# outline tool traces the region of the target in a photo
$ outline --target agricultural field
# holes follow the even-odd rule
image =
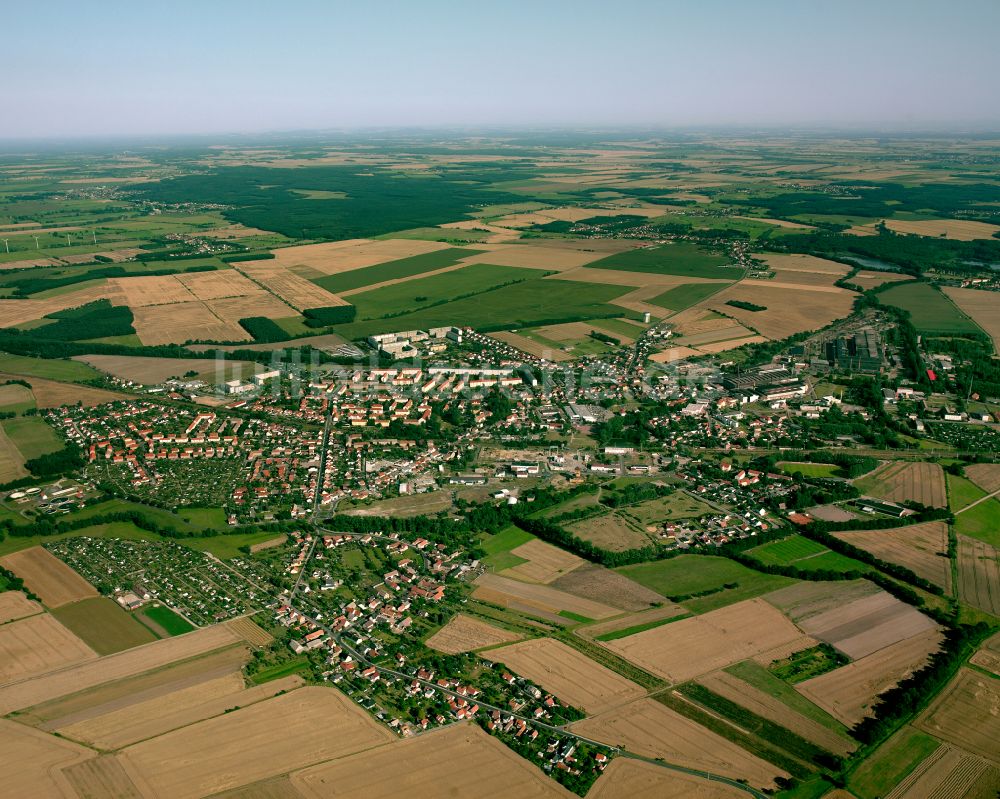
[[[377,723],[340,692],[332,688],[308,686],[130,746],[120,754],[122,766],[139,788],[177,799],[192,799],[363,750],[392,740],[392,733]],[[188,764],[184,770],[175,768],[176,761]],[[205,758],[201,754],[210,749],[213,757]],[[326,733],[318,736],[315,731],[321,728]],[[281,730],[281,736],[273,735],[276,728]]]
[[[2,424],[0,424],[0,480],[6,483],[28,476],[28,472],[24,465],[25,459],[14,443],[6,433]]]
[[[974,483],[988,493],[1000,490],[1000,464],[972,464],[965,467],[965,476]]]
[[[523,636],[464,614],[457,614],[446,624],[426,641],[428,647],[447,654],[472,651],[495,646],[519,640]]]
[[[925,664],[930,654],[938,649],[941,634],[932,629],[883,648],[844,666],[794,686],[801,694],[847,726],[853,726],[865,717],[876,697]]]
[[[91,660],[96,657],[94,651],[52,616],[47,614],[39,614],[0,625],[0,683],[11,683],[68,666]]]
[[[635,612],[656,606],[667,604],[661,595],[614,571],[595,564],[587,563],[558,578],[550,584],[553,588],[626,611]]]
[[[911,282],[891,287],[878,295],[879,301],[884,304],[895,306],[909,313],[912,323],[917,330],[936,333],[970,333],[979,332],[980,328],[964,313],[955,304],[950,298],[936,288],[927,283]]]
[[[54,608],[81,600],[99,596],[96,589],[68,566],[42,547],[32,547],[0,558],[0,564],[12,571],[24,580],[26,587],[39,597],[46,606]]]
[[[579,734],[615,745],[621,745],[647,758],[662,758],[668,762],[693,769],[704,770],[730,777],[746,779],[754,786],[763,787],[772,786],[774,777],[786,775],[781,770],[748,753],[736,745],[653,699],[645,698],[575,723],[570,728]]]
[[[816,642],[804,634],[781,613],[761,599],[751,599],[697,616],[676,621],[602,644],[621,657],[672,683],[685,681],[752,657],[778,657],[785,653],[810,646]]]
[[[78,744],[50,736],[4,718],[0,723],[0,747],[8,764],[17,764],[16,768],[5,768],[3,791],[13,797],[38,797],[42,799],[62,799],[70,789],[61,771],[96,756],[94,752]]]
[[[619,799],[626,797],[637,799],[659,799],[664,796],[673,799],[740,799],[745,794],[742,790],[718,783],[710,783],[682,773],[671,771],[643,761],[617,758],[606,768],[604,773],[588,794],[589,799]]]
[[[886,796],[915,770],[921,767],[942,746],[938,741],[912,727],[907,725],[886,741],[851,775],[848,783],[852,792],[863,799],[877,799]]]
[[[37,603],[27,598],[22,591],[1,591],[0,596],[0,625],[8,622],[43,612],[43,608]]]
[[[828,569],[838,571],[867,571],[869,567],[860,562],[835,552],[818,543],[799,535],[793,536],[766,544],[748,551],[751,556],[761,563],[767,565],[776,564],[791,565],[804,570]]]
[[[537,539],[533,539],[510,550],[511,554],[524,562],[504,570],[504,576],[511,577],[529,582],[535,582],[543,584],[550,584],[560,577],[568,574],[585,563],[583,559]]]
[[[472,725],[457,724],[430,734],[380,747],[372,751],[343,757],[292,774],[292,785],[306,799],[324,799],[334,794],[369,799],[395,799],[403,794],[415,797],[456,796],[484,799],[502,794],[533,799],[568,798],[574,795],[519,757],[498,741]]]
[[[646,247],[619,253],[591,263],[588,268],[714,279],[735,279],[742,276],[742,270],[734,268],[727,268],[730,262],[727,258],[712,253],[695,245],[684,242],[678,242],[665,245]]]
[[[660,561],[623,567],[615,571],[696,613],[709,611],[764,594],[795,582],[789,578],[764,574],[750,569],[729,559],[711,556],[684,555]]]
[[[959,535],[957,565],[958,596],[964,602],[994,615],[1000,615],[1000,551],[985,542]]]
[[[624,551],[649,545],[651,539],[644,533],[636,529],[635,525],[624,519],[616,512],[609,512],[566,525],[567,529],[579,537],[594,544],[600,548],[612,551]]]
[[[95,597],[62,605],[52,611],[52,615],[100,655],[107,655],[157,640],[157,636],[112,600],[105,597]]]
[[[36,407],[31,389],[19,384],[0,385],[0,413],[6,413],[21,414]]]
[[[599,620],[617,615],[621,612],[616,608],[543,585],[533,584],[507,578],[503,576],[485,573],[476,580],[475,598],[485,602],[511,608],[544,618],[565,622],[561,614],[572,614],[569,618],[580,617],[590,620]]]
[[[4,432],[26,460],[31,460],[43,455],[57,451],[63,447],[64,443],[57,433],[44,419],[34,416],[3,420],[2,424]]]
[[[962,509],[956,514],[954,528],[957,534],[977,539],[996,548],[1000,548],[1000,500],[994,497]]]
[[[332,293],[339,294],[394,281],[399,281],[457,265],[462,258],[475,255],[481,251],[467,248],[446,248],[434,250],[417,255],[313,278],[314,283]]]
[[[839,539],[864,550],[885,561],[901,565],[942,588],[947,592],[951,592],[951,566],[948,554],[948,533],[947,524],[942,522],[928,522],[894,529],[834,533]]]
[[[996,765],[1000,765],[1000,754],[997,750],[996,742],[1000,737],[1000,715],[996,712],[1000,704],[1000,680],[966,669],[962,669],[947,687],[919,718],[915,723],[918,728],[938,738],[986,759]]]
[[[841,471],[839,467],[833,464],[821,463],[780,461],[776,463],[776,467],[786,474],[792,475],[798,473],[810,478],[829,478],[841,476]]]
[[[996,299],[995,292],[952,287],[943,287],[943,291],[958,307],[963,313],[969,317],[992,338],[994,350],[1000,352],[1000,320],[996,311]]]
[[[581,708],[589,714],[598,714],[646,695],[640,686],[600,665],[561,642],[548,638],[538,638],[517,643],[489,651],[487,656],[492,661],[502,663],[519,675],[524,676],[553,694],[564,703]]]
[[[854,482],[855,486],[863,495],[898,503],[910,501],[917,502],[930,507],[947,507],[948,501],[945,486],[945,477],[942,467],[936,463],[898,461],[884,466]]]

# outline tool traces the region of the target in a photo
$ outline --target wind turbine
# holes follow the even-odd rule
[[[5,239],[2,241],[4,241],[6,249],[6,251],[9,255],[9,239]]]
[[[40,249],[39,241],[38,236],[33,236],[34,239],[36,243],[36,250]]]
[[[70,234],[67,233],[66,235],[67,245],[68,247],[71,246],[70,241]]]

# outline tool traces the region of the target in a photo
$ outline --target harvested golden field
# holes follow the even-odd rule
[[[531,582],[547,584],[583,565],[585,561],[577,556],[537,539],[533,539],[513,549],[510,553],[526,561],[526,562],[504,570],[504,576],[511,577]]]
[[[553,279],[621,286],[626,287],[634,287],[644,292],[634,299],[650,299],[673,287],[690,284],[713,284],[724,285],[733,281],[645,272],[634,272],[623,270],[614,270],[579,267],[558,273]],[[654,307],[659,307],[661,314],[666,313],[665,309],[659,306]]]
[[[103,372],[128,380],[147,385],[157,384],[173,377],[181,377],[186,371],[197,371],[203,380],[224,382],[231,379],[244,377],[258,370],[257,364],[247,361],[218,361],[212,358],[192,359],[178,359],[141,356],[128,356],[93,354],[74,356],[73,359],[86,363]]]
[[[260,316],[273,319],[287,318],[296,316],[296,311],[290,306],[271,294],[262,292],[261,294],[250,297],[243,297],[223,298],[204,301],[205,306],[216,316],[224,322],[242,330],[238,323],[239,319],[251,316]]]
[[[323,687],[306,687],[209,720],[203,721],[127,748],[120,755],[123,767],[142,792],[174,799],[193,799],[367,749],[395,738],[389,730],[376,722],[346,696],[335,689]]]
[[[677,607],[655,592],[618,573],[599,565],[586,563],[578,568],[558,578],[550,586],[554,588],[625,611],[639,611],[659,605]]]
[[[196,299],[205,300],[236,297],[260,296],[266,293],[263,289],[240,272],[234,269],[226,269],[207,272],[197,272],[177,275],[176,279],[191,292]]]
[[[460,797],[464,799],[501,799],[505,797],[527,799],[572,798],[572,794],[532,764],[477,727],[470,724],[456,724],[427,734],[313,767],[292,775],[292,784],[308,799],[328,799],[334,796],[346,799],[438,799],[442,797]]]
[[[971,241],[979,239],[992,239],[996,233],[1000,233],[1000,226],[992,225],[987,223],[969,220],[943,219],[911,221],[888,219],[884,221],[886,228],[898,233],[919,235],[938,238],[942,237],[959,241]]]
[[[698,350],[684,346],[674,346],[653,354],[650,356],[650,360],[657,363],[669,363],[702,354]]]
[[[797,712],[775,697],[724,671],[718,671],[698,679],[699,684],[760,716],[788,729],[815,744],[838,755],[845,756],[857,746],[845,736],[838,735],[828,727]]]
[[[997,744],[1000,739],[1000,680],[963,668],[952,681],[915,723],[917,727],[945,741],[1000,765],[1000,749]]]
[[[598,714],[646,695],[640,686],[600,665],[565,644],[549,638],[541,638],[521,642],[490,651],[487,658],[502,663],[518,674],[531,680],[556,696],[560,701],[579,708],[590,714]]]
[[[174,275],[161,275],[159,276],[145,276],[114,278],[109,278],[108,285],[117,289],[123,298],[123,303],[129,306],[133,311],[142,307],[187,302],[199,299]]]
[[[269,644],[273,641],[273,637],[258,625],[249,617],[243,617],[231,620],[224,623],[231,631],[249,643],[255,646],[265,646]]]
[[[997,311],[997,303],[998,297],[996,292],[950,287],[943,287],[943,291],[960,309],[974,320],[992,339],[995,350],[1000,351],[1000,315]]]
[[[275,258],[269,262],[277,266],[289,267],[302,265],[311,267],[325,274],[334,274],[449,248],[448,243],[403,239],[369,240],[364,238],[343,241],[281,248],[273,250]]]
[[[284,266],[275,266],[273,260],[240,263],[237,268],[251,279],[282,300],[296,310],[300,311],[311,308],[346,305],[347,301],[288,269]]]
[[[744,791],[717,782],[713,782],[691,775],[678,772],[647,762],[624,758],[615,758],[587,794],[587,799],[742,799],[745,795]]]
[[[433,649],[448,654],[466,652],[520,640],[523,636],[464,614],[457,614],[427,640],[426,644]]]
[[[485,252],[462,259],[462,264],[487,263],[492,265],[531,268],[546,270],[563,271],[582,266],[605,257],[605,252],[588,252],[568,247],[538,246],[534,244],[505,243],[481,245]]]
[[[927,522],[893,529],[833,533],[837,538],[871,553],[881,559],[901,565],[950,592],[951,566],[948,554],[948,528],[946,522]]]
[[[215,716],[221,715],[237,707],[244,707],[272,697],[282,691],[292,691],[304,685],[303,680],[296,674],[246,689],[241,672],[232,672],[222,676],[141,701],[74,723],[56,728],[58,732],[67,737],[101,749],[115,750]]]
[[[873,271],[861,270],[849,281],[867,289],[872,288],[892,282],[896,282],[910,280],[911,276],[906,274],[878,271]]]
[[[777,286],[768,281],[744,280],[715,294],[700,305],[735,318],[746,326],[771,339],[782,339],[799,332],[816,330],[838,319],[846,317],[851,311],[855,294],[846,290],[828,286],[818,287],[795,286],[788,284]],[[737,300],[763,306],[768,310],[760,311],[751,311],[727,305],[728,300]]]
[[[0,720],[0,749],[6,766],[3,771],[3,795],[11,798],[50,799],[64,799],[76,795],[61,770],[95,756],[94,752],[78,745],[7,720]]]
[[[82,577],[56,557],[39,545],[8,555],[0,560],[0,564],[12,571],[24,580],[25,586],[49,607],[57,607],[64,604],[99,595],[96,589]]]
[[[927,799],[932,796],[944,799],[986,799],[995,795],[1000,788],[1000,773],[979,758],[947,745],[942,745],[919,764],[917,768],[887,794],[885,799]]]
[[[163,667],[171,663],[239,643],[240,639],[223,626],[216,625],[175,637],[158,641],[129,650],[68,668],[47,675],[0,688],[0,714],[31,707],[45,702]]]
[[[972,662],[1000,676],[1000,632],[987,640],[971,659]]]
[[[788,775],[776,767],[748,753],[733,743],[701,726],[653,699],[643,698],[600,715],[571,724],[571,730],[581,735],[616,746],[622,746],[635,753],[650,758],[662,758],[668,762],[689,768],[709,771],[735,779],[747,779],[751,785],[763,788],[773,785],[774,777]]]
[[[96,658],[94,651],[49,614],[39,614],[0,625],[0,684],[9,683]]]
[[[1000,551],[985,542],[960,535],[958,539],[958,581],[959,597],[963,602],[995,615],[1000,615]]]
[[[801,254],[784,254],[765,253],[755,256],[766,263],[771,270],[790,270],[826,274],[840,276],[849,272],[851,268],[844,264],[813,256]]]
[[[122,767],[118,759],[113,754],[95,757],[64,769],[62,774],[80,799],[140,799],[144,799]]]
[[[4,373],[0,373],[0,381],[16,377],[24,379],[31,384],[37,407],[42,408],[58,407],[79,402],[86,407],[90,407],[126,397],[126,395],[112,391],[56,381],[32,376],[22,376]]]
[[[813,644],[813,639],[807,637],[779,611],[761,599],[751,599],[698,616],[681,620],[602,644],[631,662],[673,683],[685,681],[782,646],[794,644],[803,648]]]
[[[965,476],[971,480],[988,493],[992,493],[996,491],[1000,490],[1000,464],[984,464],[972,464],[965,467]]]
[[[750,344],[759,343],[768,340],[764,337],[759,335],[750,335],[745,337],[701,345],[697,348],[701,354],[715,354],[728,351]]]
[[[0,625],[11,621],[40,613],[44,610],[39,604],[27,598],[22,591],[5,591],[0,593]]]
[[[869,708],[878,695],[892,687],[925,664],[930,654],[938,649],[943,636],[936,630],[929,630],[919,635],[913,636],[839,668],[795,685],[796,690],[847,726],[853,726],[868,714]]]
[[[855,485],[864,495],[899,503],[909,501],[915,501],[931,507],[947,507],[947,499],[943,468],[937,463],[897,461],[884,465],[873,472],[854,481]]]
[[[293,786],[289,776],[280,776],[256,782],[218,794],[213,795],[212,799],[303,799],[303,795]]]
[[[142,343],[147,346],[174,343],[181,344],[193,340],[216,341],[226,342],[251,340],[251,336],[235,322],[226,322],[214,313],[205,302],[189,301],[132,308],[134,316],[133,326]],[[256,312],[254,308],[246,308],[242,315],[263,315]],[[295,314],[289,309],[284,315],[290,316]]]
[[[0,424],[0,480],[5,483],[26,477],[30,474],[24,465],[25,461],[22,454]]]
[[[845,601],[839,606],[805,619],[800,619],[798,623],[802,630],[817,639],[827,642],[852,659],[857,660],[896,643],[936,628],[935,623],[910,605],[904,603],[883,591],[848,602]]]
[[[33,403],[33,396],[30,389],[24,386],[17,384],[8,384],[4,385],[0,385],[0,409],[6,409],[7,406],[18,405],[22,405]]]
[[[559,611],[565,611],[591,619],[603,619],[616,615],[620,612],[615,608],[570,594],[547,586],[530,584],[486,572],[476,580],[477,589],[474,594],[475,598],[509,607],[527,608],[529,612],[540,612],[558,616]]]

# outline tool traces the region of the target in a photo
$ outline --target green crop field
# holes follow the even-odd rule
[[[967,316],[946,296],[939,290],[929,284],[913,282],[895,286],[879,294],[878,298],[881,303],[891,305],[909,312],[912,324],[919,331],[950,333],[959,333],[982,332],[980,328]]]
[[[986,492],[967,479],[946,472],[947,487],[949,508],[954,512],[985,496]]]
[[[684,310],[711,296],[731,284],[727,283],[695,283],[681,285],[670,289],[652,298],[648,302],[670,310],[677,311]]]
[[[193,625],[169,608],[163,605],[151,605],[143,608],[137,615],[141,618],[151,622],[171,636],[181,635],[196,629]]]
[[[618,334],[635,339],[641,336],[647,327],[638,323],[634,323],[620,319],[610,319],[601,319],[598,324],[600,328],[614,334]]]
[[[690,596],[690,599],[677,599],[683,606],[696,613],[702,613],[763,594],[794,583],[791,578],[762,574],[726,558],[703,555],[683,555],[669,559],[619,568],[615,571],[666,597]],[[711,592],[702,597],[693,596],[703,592]]]
[[[848,785],[852,793],[863,799],[877,799],[885,796],[941,745],[937,740],[909,726],[905,726],[883,744],[849,776]]]
[[[102,374],[86,364],[76,361],[57,359],[45,359],[0,353],[0,372],[4,372],[68,382],[83,382],[101,378]]]
[[[776,467],[786,474],[790,474],[801,473],[804,477],[821,478],[827,478],[841,476],[842,473],[839,467],[833,464],[794,462],[783,462],[776,463]]]
[[[21,414],[36,407],[34,397],[30,389],[24,386],[16,384],[0,385],[0,413],[8,413]]]
[[[714,254],[697,245],[686,242],[673,243],[637,249],[613,255],[589,264],[588,268],[606,269],[707,278],[727,279],[732,280],[743,276],[743,270],[734,268],[721,268],[730,263],[730,259],[724,256]]]
[[[49,453],[63,449],[64,443],[56,432],[43,418],[35,416],[26,416],[2,421],[3,429],[27,461]]]
[[[475,255],[480,250],[457,248],[449,248],[380,264],[313,279],[313,282],[333,293],[370,286],[381,282],[408,277],[456,264],[463,257]]]
[[[1000,503],[995,497],[984,501],[960,513],[956,514],[954,528],[956,533],[978,539],[987,543],[996,548],[1000,548]]]
[[[417,309],[424,305],[484,292],[507,283],[536,279],[540,276],[538,270],[481,264],[474,264],[444,274],[410,280],[352,295],[348,298],[356,306],[359,319],[377,319]]]
[[[860,562],[832,551],[823,545],[799,535],[792,535],[790,537],[748,550],[749,555],[765,565],[793,565],[797,568],[810,571],[825,569],[840,571],[869,571],[870,567]]]
[[[493,567],[495,571],[501,571],[521,564],[528,561],[511,553],[511,550],[535,538],[533,535],[514,526],[510,526],[496,534],[484,537],[481,545],[486,554],[483,562],[487,565]]]
[[[110,654],[156,640],[156,636],[108,597],[94,597],[65,605],[50,611],[58,620],[100,655]]]
[[[373,319],[336,326],[334,331],[350,339],[363,338],[376,333],[415,329],[446,325],[469,326],[490,330],[513,329],[554,322],[577,321],[621,315],[621,308],[607,303],[629,291],[627,287],[548,279],[532,279],[523,282],[386,319]],[[352,295],[351,300],[360,300],[364,295]]]

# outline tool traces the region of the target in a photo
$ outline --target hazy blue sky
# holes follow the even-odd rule
[[[204,0],[57,2],[34,1],[5,6],[0,29],[0,73],[3,77],[0,137],[223,132],[398,125],[757,125],[1000,126],[1000,0],[825,0],[662,0],[454,2],[415,0],[411,2]]]

